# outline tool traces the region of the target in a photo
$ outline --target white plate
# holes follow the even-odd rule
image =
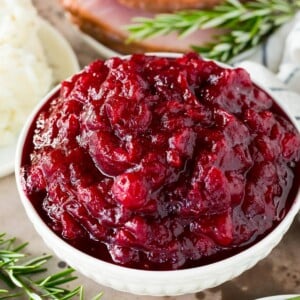
[[[48,23],[41,19],[41,26],[39,30],[39,36],[45,51],[46,56],[52,69],[56,84],[57,83],[77,72],[80,70],[79,64],[75,54],[71,47],[62,35]],[[16,146],[17,138],[14,144],[6,146],[0,147],[0,177],[6,176],[13,172],[14,168],[14,162]]]
[[[89,44],[92,48],[98,52],[100,56],[106,59],[112,57],[117,56],[121,56],[123,55],[109,48],[98,41],[92,37],[76,28],[77,32],[78,30],[78,34],[80,34],[87,44]]]
[[[278,296],[273,296],[267,297],[256,299],[257,300],[288,300],[298,296],[300,295],[276,295]]]

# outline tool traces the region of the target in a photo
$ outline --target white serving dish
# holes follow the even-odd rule
[[[238,276],[245,271],[267,256],[280,241],[290,226],[300,208],[300,196],[299,191],[293,204],[285,217],[276,228],[264,238],[247,249],[233,256],[208,265],[187,269],[167,271],[147,271],[128,268],[105,262],[88,255],[74,248],[57,236],[43,221],[23,191],[20,173],[21,162],[24,143],[30,127],[37,113],[47,100],[59,90],[60,86],[56,86],[38,105],[24,127],[18,142],[15,169],[17,186],[21,200],[29,218],[36,230],[51,250],[55,252],[57,256],[64,260],[71,266],[83,274],[99,283],[121,291],[142,295],[163,296],[177,295],[196,292],[219,285]],[[274,94],[264,88],[253,77],[253,82],[269,93],[281,108],[288,114],[286,110],[282,107]],[[158,55],[178,56],[178,54],[168,54],[164,53]],[[294,120],[290,117],[292,123],[296,125]]]

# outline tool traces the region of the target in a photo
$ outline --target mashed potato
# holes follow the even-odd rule
[[[28,115],[37,102],[45,95],[50,88],[53,81],[51,69],[48,64],[41,44],[38,38],[39,20],[37,13],[29,0],[0,0],[0,102],[0,146],[6,145],[14,142],[17,135],[25,121]]]

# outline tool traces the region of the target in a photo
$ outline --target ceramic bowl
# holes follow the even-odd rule
[[[186,269],[166,271],[148,271],[123,267],[97,259],[82,252],[76,249],[57,236],[43,221],[23,191],[20,173],[22,155],[24,150],[24,143],[26,139],[31,125],[36,115],[41,108],[61,87],[57,85],[40,103],[36,108],[24,127],[18,143],[15,170],[17,186],[21,200],[29,218],[36,230],[48,246],[59,257],[84,275],[103,285],[108,286],[121,291],[142,295],[163,296],[176,295],[195,292],[214,287],[234,278],[253,266],[259,261],[266,257],[271,251],[280,241],[290,226],[300,207],[300,198],[299,191],[295,200],[290,209],[282,221],[264,238],[247,249],[235,255],[217,262],[202,266]],[[276,95],[273,95],[271,91],[267,91],[277,103]],[[254,79],[253,81],[259,86],[262,86]]]

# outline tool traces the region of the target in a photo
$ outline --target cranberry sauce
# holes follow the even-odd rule
[[[129,59],[112,58],[106,61],[96,61],[70,80],[62,83],[61,90],[40,111],[28,137],[23,159],[24,190],[49,227],[66,241],[85,252],[101,259],[130,267],[161,270],[182,268],[201,265],[219,260],[242,250],[260,239],[282,220],[294,200],[299,187],[299,178],[294,175],[299,172],[300,146],[300,136],[286,116],[266,93],[252,83],[246,70],[223,68],[212,62],[205,61],[195,54],[189,54],[177,59],[138,55],[134,55]]]

